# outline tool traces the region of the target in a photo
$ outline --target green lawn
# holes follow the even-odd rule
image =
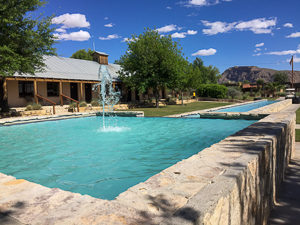
[[[147,117],[158,117],[170,115],[177,114],[194,111],[223,106],[232,104],[234,103],[216,102],[194,102],[196,103],[191,103],[181,106],[183,105],[168,105],[164,107],[154,108],[133,108],[125,111],[144,111],[144,116]]]
[[[296,112],[296,123],[299,124],[300,124],[300,107]]]
[[[296,142],[300,142],[300,130],[298,129],[296,129],[296,135],[295,140]]]

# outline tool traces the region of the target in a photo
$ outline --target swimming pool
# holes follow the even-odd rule
[[[112,132],[99,129],[102,123],[102,117],[89,117],[64,120],[12,126],[6,127],[0,127],[0,172],[37,183],[49,187],[55,187],[70,191],[105,199],[113,199],[128,188],[147,179],[157,173],[181,160],[189,157],[205,148],[246,127],[256,121],[236,120],[185,119],[165,118],[118,118],[117,129],[113,128]]]
[[[266,100],[264,101],[260,101],[251,103],[238,106],[235,106],[222,109],[214,111],[215,112],[246,112],[259,108],[263,107],[267,105],[273,104],[274,103],[278,101],[270,101]]]

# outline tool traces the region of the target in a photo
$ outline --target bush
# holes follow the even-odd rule
[[[233,87],[229,87],[228,90],[227,95],[233,99],[236,99],[241,98],[242,94],[243,93],[239,90]]]
[[[84,101],[83,101],[79,103],[79,107],[87,107],[87,103]]]
[[[25,111],[38,110],[42,109],[42,106],[39,104],[34,103],[32,104],[28,104],[26,107]]]
[[[242,99],[244,100],[248,100],[250,97],[249,93],[245,93],[244,95],[243,93]]]
[[[35,102],[32,106],[33,111],[34,110],[38,110],[42,109],[42,108],[41,104],[37,104]]]
[[[75,109],[77,106],[78,105],[74,102],[73,102],[69,105],[68,109]]]
[[[91,104],[93,107],[98,107],[100,105],[98,101],[99,100],[93,100],[92,99]]]
[[[226,98],[227,94],[227,87],[223,85],[213,84],[203,84],[199,86],[199,87],[196,91],[197,96],[202,97],[220,98]]]
[[[31,104],[29,104],[27,105],[25,110],[28,111],[34,110],[33,109]]]

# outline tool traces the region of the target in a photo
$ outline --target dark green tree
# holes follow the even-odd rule
[[[41,70],[44,66],[43,56],[55,54],[55,50],[52,46],[55,40],[52,34],[54,29],[50,28],[51,22],[51,17],[44,17],[40,16],[36,18],[30,13],[41,7],[46,2],[37,0],[0,0],[0,72],[0,76],[10,76],[17,72],[21,74],[24,73],[33,74],[37,71]],[[4,96],[0,106],[4,112],[8,109],[7,104],[7,96]]]
[[[90,49],[89,49],[86,51],[85,49],[81,49],[79,50],[72,54],[73,55],[69,58],[81,59],[85,60],[89,60],[92,61],[93,59],[92,55],[94,51],[93,51]]]
[[[193,67],[195,70],[195,76],[196,76],[198,80],[196,81],[202,84],[209,83],[216,83],[220,76],[220,73],[218,69],[217,68],[210,65],[211,66],[206,67],[203,62],[201,58],[197,57],[193,62]]]
[[[155,30],[147,29],[138,36],[132,36],[132,40],[127,42],[128,48],[125,54],[120,58],[119,63],[122,67],[120,73],[120,77],[126,85],[140,92],[144,92],[148,89],[152,89],[156,100],[156,107],[159,107],[159,89],[167,87],[173,89],[176,85],[176,80],[181,70],[181,64],[182,54],[177,42],[174,42],[170,36],[162,36]]]
[[[274,82],[278,84],[279,85],[283,85],[287,83],[288,81],[288,77],[286,73],[282,72],[278,72],[274,74],[273,78]]]

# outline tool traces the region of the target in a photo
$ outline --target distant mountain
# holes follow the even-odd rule
[[[270,69],[265,68],[261,68],[254,66],[236,66],[228,69],[224,71],[220,79],[219,78],[219,83],[238,82],[242,82],[246,80],[247,80],[251,83],[255,83],[257,79],[262,79],[266,82],[272,82],[273,80],[273,75],[277,72],[282,72],[286,73],[289,77],[289,78],[291,82],[291,71],[281,71]],[[300,83],[300,71],[294,71],[294,82],[296,83]]]

